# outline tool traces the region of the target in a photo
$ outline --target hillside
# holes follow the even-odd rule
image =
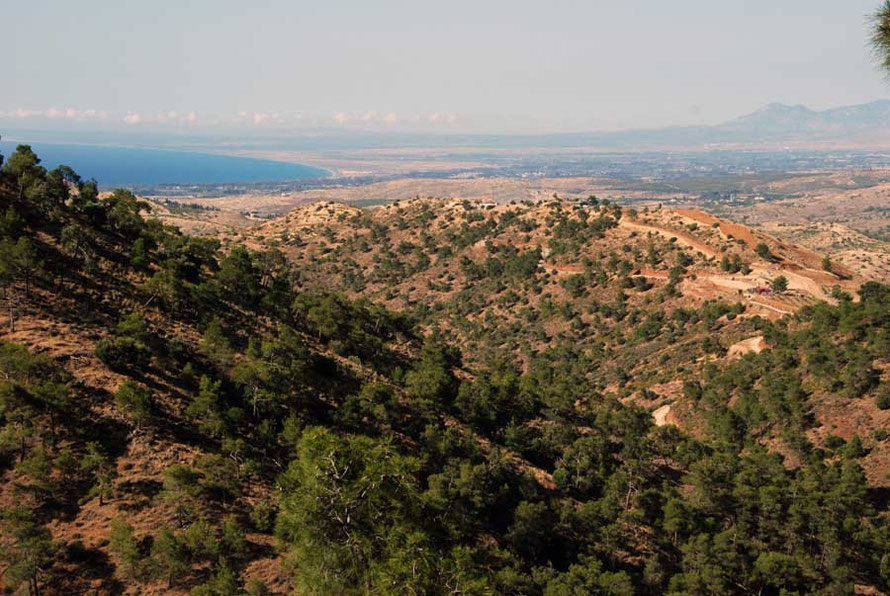
[[[420,200],[369,211],[319,204],[223,240],[186,235],[151,218],[147,204],[124,190],[104,194],[66,167],[47,172],[24,145],[7,159],[0,174],[0,269],[7,318],[0,339],[0,569],[8,592],[127,594],[681,594],[880,593],[887,590],[890,531],[880,484],[885,477],[890,289],[822,269],[819,255],[698,212],[631,212],[612,204],[559,202],[490,208]],[[872,417],[830,429],[824,419],[830,409]],[[769,280],[778,288],[769,295],[744,292]]]
[[[890,219],[888,215],[888,201],[890,186],[878,176],[869,183],[856,188],[853,180],[860,176],[840,176],[836,178],[840,184],[836,187],[817,188],[804,183],[799,189],[785,188],[796,193],[787,198],[724,209],[726,215],[753,226],[757,226],[787,240],[830,255],[836,262],[866,278],[887,282],[890,269]],[[850,185],[848,189],[841,187],[845,178]]]
[[[646,209],[640,213],[609,203],[550,201],[500,205],[467,201],[411,200],[364,211],[337,204],[313,204],[241,233],[235,241],[279,248],[299,267],[298,284],[304,288],[337,290],[409,313],[474,355],[505,351],[525,359],[546,347],[596,345],[621,351],[643,339],[662,339],[662,326],[677,309],[700,309],[718,302],[736,304],[743,321],[757,315],[771,319],[824,299],[833,303],[838,292],[854,293],[860,281],[843,268],[825,272],[822,256],[759,232],[692,210]],[[626,373],[652,369],[638,352]],[[787,279],[787,289],[778,293],[769,289],[773,280],[781,276]],[[604,361],[616,362],[607,352]]]
[[[500,205],[467,201],[413,200],[363,211],[337,204],[312,204],[242,234],[239,240],[280,248],[299,268],[298,287],[335,290],[410,314],[427,330],[463,348],[467,363],[491,366],[506,360],[527,371],[533,361],[570,358],[586,363],[588,384],[648,409],[694,433],[705,425],[698,407],[682,392],[684,381],[701,379],[713,364],[743,355],[751,344],[763,349],[762,319],[775,321],[822,303],[836,304],[867,279],[819,254],[752,229],[693,210],[649,209],[637,212],[599,201],[554,201]],[[831,395],[817,389],[809,405],[818,422],[810,437],[820,447],[835,433],[845,439],[882,428],[886,417],[866,404],[852,401],[839,410]],[[874,484],[887,485],[883,461],[890,455],[880,443],[863,461]],[[772,291],[773,279],[787,279],[787,290]]]

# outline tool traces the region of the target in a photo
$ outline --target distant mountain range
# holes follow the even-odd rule
[[[774,134],[796,134],[842,136],[876,130],[890,130],[890,100],[879,100],[865,104],[835,108],[822,111],[814,111],[802,105],[791,106],[779,103],[772,103],[752,113],[712,128],[719,131],[729,131],[742,132],[759,136]]]
[[[646,130],[637,130],[601,133],[575,133],[540,136],[540,140],[544,146],[583,146],[622,149],[706,148],[715,146],[776,148],[785,146],[823,148],[838,146],[846,148],[877,148],[890,147],[890,100],[879,100],[869,103],[818,111],[812,110],[803,105],[769,104],[754,112],[717,125],[683,126]]]
[[[469,135],[382,134],[364,133],[328,138],[327,142],[362,145],[369,147],[480,147],[496,149],[549,148],[588,148],[619,151],[658,151],[678,149],[695,150],[722,148],[735,149],[762,149],[769,150],[789,148],[802,149],[890,149],[890,100],[880,100],[864,104],[816,111],[801,105],[769,104],[749,114],[715,125],[680,126],[622,131],[511,135]],[[305,146],[311,142],[318,143],[320,139],[292,138],[277,141]]]
[[[135,132],[105,131],[54,132],[43,130],[7,130],[11,137],[33,141],[72,142],[92,144],[174,148],[197,151],[225,147],[236,148],[240,152],[298,151],[311,153],[390,148],[417,149],[467,147],[486,149],[586,148],[609,151],[645,151],[725,149],[890,149],[890,100],[879,100],[869,103],[816,111],[801,105],[769,104],[749,114],[718,124],[621,131],[525,134],[438,134],[323,128],[271,131],[261,134],[254,132],[172,134],[148,131]]]

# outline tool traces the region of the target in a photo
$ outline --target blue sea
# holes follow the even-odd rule
[[[311,178],[327,177],[331,174],[326,170],[306,165],[254,158],[169,150],[105,146],[28,142],[41,159],[41,164],[49,170],[61,164],[70,166],[85,179],[95,178],[103,188],[119,186],[144,186],[170,184],[211,184],[288,181]],[[20,142],[0,141],[0,152],[7,158]]]

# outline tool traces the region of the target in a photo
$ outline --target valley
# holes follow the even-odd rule
[[[565,588],[614,594],[739,593],[814,584],[839,592],[881,593],[885,527],[881,497],[890,483],[890,381],[886,377],[890,291],[866,272],[788,239],[691,206],[667,205],[647,195],[626,204],[593,195],[570,196],[586,183],[572,180],[523,198],[498,197],[406,198],[367,208],[332,201],[308,202],[269,218],[239,213],[241,205],[146,201],[123,189],[103,193],[68,169],[45,170],[28,148],[18,148],[3,168],[0,189],[4,204],[0,258],[6,319],[0,338],[0,453],[3,467],[0,571],[14,589],[132,594],[353,593],[355,586],[374,585],[379,592],[561,594]],[[727,531],[742,537],[732,551],[736,567],[705,575],[689,557],[710,556]],[[777,555],[790,572],[754,571]],[[804,505],[789,496],[801,489],[809,495]]]

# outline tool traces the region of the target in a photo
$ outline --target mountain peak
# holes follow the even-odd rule
[[[827,109],[818,111],[813,110],[802,104],[791,105],[778,102],[770,103],[749,114],[737,118],[729,124],[762,125],[814,125],[818,124],[831,125],[858,125],[883,123],[890,115],[890,99],[880,99],[868,103]]]
[[[776,112],[786,113],[789,112],[811,112],[811,110],[802,104],[791,105],[778,102],[774,102],[767,104],[754,112],[752,114],[758,114]]]
[[[785,120],[789,118],[797,118],[814,116],[817,113],[802,104],[791,105],[777,102],[767,104],[751,113],[740,117],[735,120],[739,122],[762,121],[766,120],[771,121],[778,119]]]

